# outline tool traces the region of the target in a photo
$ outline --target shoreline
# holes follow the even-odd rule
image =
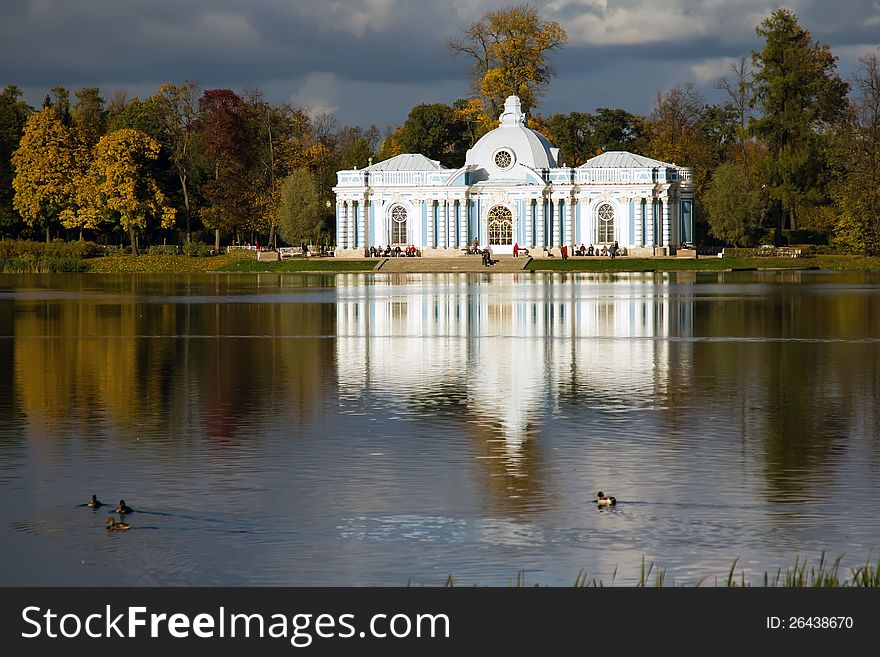
[[[384,259],[347,259],[321,258],[268,262],[224,256],[205,258],[174,256],[143,255],[135,257],[127,255],[87,259],[85,273],[360,273],[371,272],[379,274],[410,273],[472,273],[489,274],[512,273],[629,273],[775,271],[880,271],[880,258],[856,256],[814,256],[799,258],[649,258],[602,258],[561,260],[557,259],[531,259],[523,263],[522,269],[470,267],[458,268],[461,263],[460,259],[431,258],[405,261],[409,268],[405,271],[377,269]]]

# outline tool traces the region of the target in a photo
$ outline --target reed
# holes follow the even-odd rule
[[[829,563],[824,551],[816,564],[811,566],[806,558],[797,555],[792,566],[784,570],[780,568],[773,572],[765,571],[760,582],[767,588],[803,588],[814,587],[837,588],[880,588],[880,560],[873,564],[869,558],[864,565],[850,569],[848,573],[842,574],[841,569],[842,556]],[[638,588],[663,588],[667,586],[676,587],[676,582],[667,580],[667,571],[642,557],[638,581],[634,586]],[[753,586],[741,567],[737,573],[738,557],[732,563],[725,579],[721,582],[715,577],[715,586],[725,586],[729,588],[745,588]],[[618,570],[615,566],[609,585],[599,578],[589,576],[585,570],[579,570],[572,585],[577,588],[598,588],[615,585]],[[527,586],[525,571],[519,571],[514,580],[509,581],[509,586],[519,588]],[[450,574],[445,581],[444,587],[457,586]],[[694,586],[701,587],[709,578],[704,576]],[[529,586],[541,586],[538,582]]]

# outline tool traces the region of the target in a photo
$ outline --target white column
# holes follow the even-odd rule
[[[651,197],[646,198],[645,210],[646,216],[645,227],[646,225],[646,235],[645,242],[646,246],[654,246],[656,243],[654,232],[654,199],[652,195]]]
[[[447,244],[447,214],[446,209],[447,203],[446,199],[440,199],[438,206],[438,247],[442,248],[446,248]]]
[[[634,202],[639,206],[635,216],[635,232],[633,242],[636,246],[643,246],[643,237],[642,226],[644,222],[644,208],[641,197],[635,197]]]
[[[663,238],[662,245],[666,247],[670,246],[670,222],[668,197],[661,197],[662,207],[662,234]]]
[[[427,233],[425,243],[428,248],[432,248],[435,246],[434,237],[434,207],[435,201],[431,200],[426,202],[427,206]]]
[[[533,227],[533,216],[534,206],[533,208],[534,199],[526,199],[526,207],[524,220],[525,234],[523,245],[533,248],[535,244],[531,244]]]
[[[560,229],[561,224],[562,198],[556,200],[555,216],[552,229],[553,231],[553,246],[562,246],[562,237]]]
[[[462,247],[466,246],[467,238],[467,199],[459,199],[457,202],[457,207],[458,211],[457,216],[458,246]]]
[[[575,225],[577,212],[576,211],[577,208],[575,196],[569,196],[566,206],[567,235],[568,235],[567,241],[569,246],[573,248],[575,245]]]
[[[355,249],[362,245],[362,241],[364,237],[363,232],[362,202],[355,200],[352,204],[353,221],[356,225],[356,229],[354,233],[354,240],[352,246]]]
[[[360,240],[359,246],[361,250],[368,249],[369,246],[368,241],[370,240],[369,211],[369,196],[365,195],[362,203],[360,203],[361,207],[361,213]]]
[[[537,199],[536,204],[536,215],[535,219],[536,223],[536,238],[537,244],[533,246],[540,247],[546,246],[544,235],[544,199],[543,196]]]

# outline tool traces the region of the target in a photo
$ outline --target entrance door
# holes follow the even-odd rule
[[[497,205],[490,210],[488,217],[488,230],[490,250],[494,253],[501,253],[508,254],[512,253],[513,239],[513,227],[511,210],[505,206]]]

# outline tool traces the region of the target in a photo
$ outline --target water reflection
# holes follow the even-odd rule
[[[94,568],[126,573],[121,542],[94,544],[107,533],[96,515],[94,527],[69,510],[92,493],[123,497],[144,513],[134,519],[152,532],[132,533],[130,549],[146,564],[133,583],[400,584],[413,579],[438,584],[450,573],[484,583],[505,582],[522,566],[539,570],[538,581],[565,584],[582,568],[607,580],[617,566],[622,579],[647,556],[681,576],[725,575],[734,557],[758,571],[790,563],[793,554],[847,553],[860,560],[880,544],[880,403],[880,278],[875,274],[775,273],[473,276],[458,274],[387,276],[373,274],[0,278],[0,368],[12,374],[0,380],[0,523],[5,549],[30,568],[0,571],[2,582],[25,582],[29,571],[67,583],[89,582]],[[588,502],[600,488],[622,500],[614,513],[598,513]]]
[[[338,285],[336,357],[341,398],[357,399],[368,393],[388,405],[428,415],[432,398],[442,399],[456,410],[448,418],[475,439],[475,462],[479,463],[497,508],[509,511],[541,511],[552,501],[552,486],[543,463],[542,436],[553,434],[560,420],[592,426],[606,410],[624,417],[631,408],[652,407],[659,394],[665,396],[670,366],[670,343],[661,338],[692,335],[694,294],[671,295],[669,279],[607,277],[601,283],[581,287],[565,276],[550,279],[553,285],[529,275],[480,280],[450,273],[375,280],[365,290],[363,277],[340,278]],[[680,348],[676,365],[688,377],[693,359]],[[571,415],[560,415],[560,409],[568,404]]]

